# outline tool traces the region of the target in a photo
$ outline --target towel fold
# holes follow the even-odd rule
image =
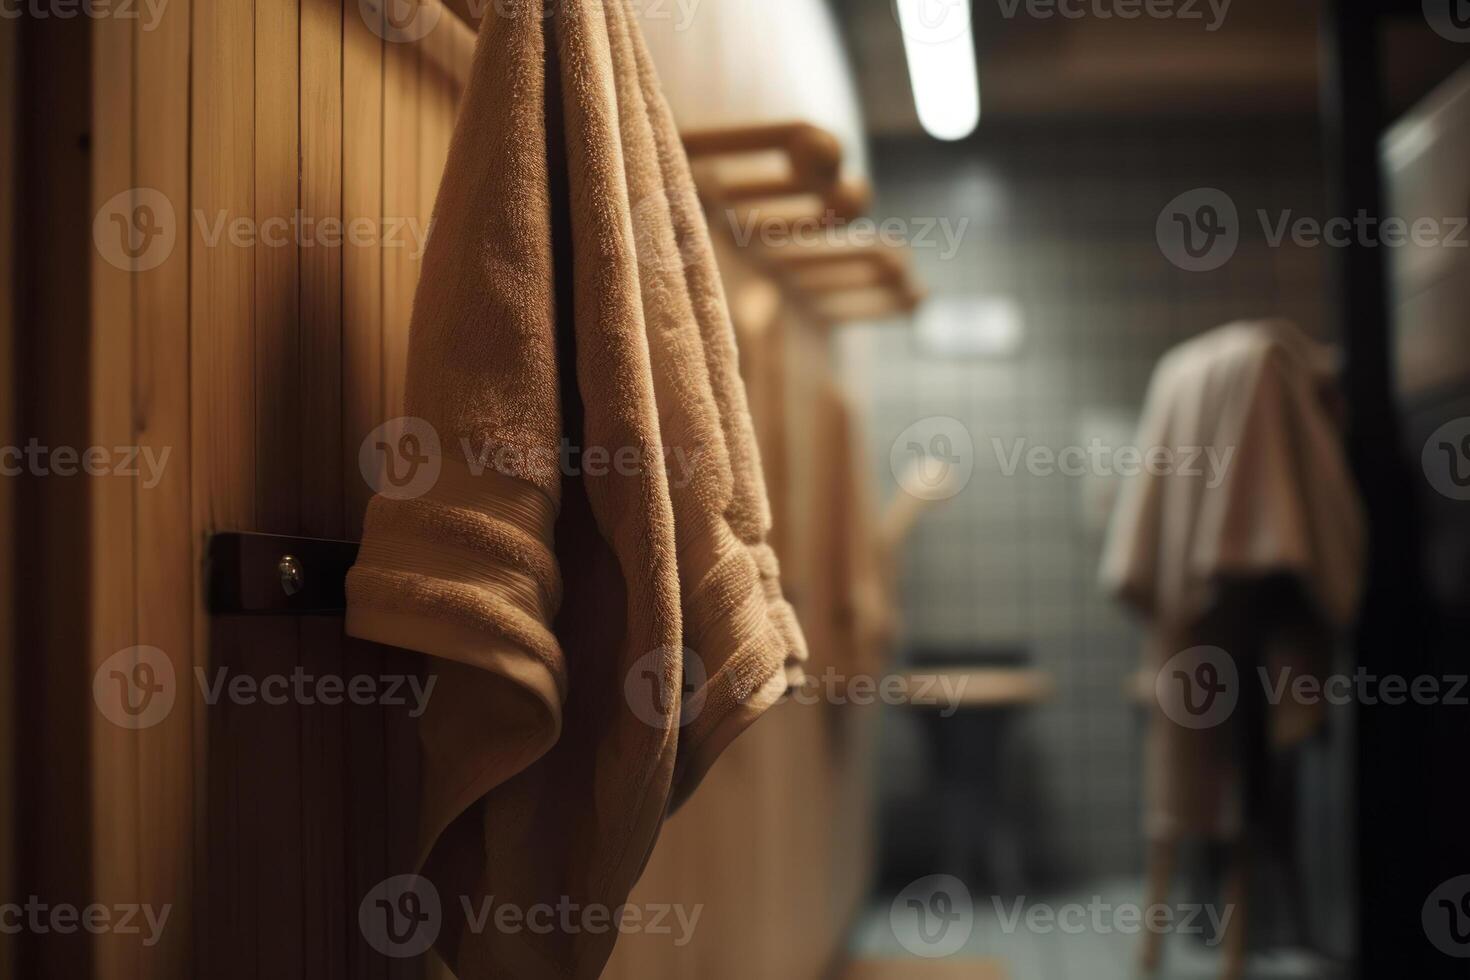
[[[484,20],[435,210],[410,332],[406,412],[426,434],[416,451],[438,444],[436,480],[417,495],[383,491],[370,503],[360,559],[349,576],[347,630],[355,636],[429,653],[442,680],[422,720],[424,873],[439,892],[445,918],[438,949],[460,977],[596,977],[611,951],[618,929],[503,930],[462,913],[465,906],[619,908],[641,872],[665,814],[689,795],[725,746],[783,694],[807,654],[767,539],[770,517],[731,327],[707,231],[683,152],[626,0],[500,4]]]
[[[1152,619],[1186,623],[1202,615],[1221,576],[1258,577],[1279,573],[1296,577],[1325,622],[1341,628],[1352,622],[1361,590],[1365,558],[1365,520],[1338,429],[1327,406],[1336,386],[1334,353],[1286,320],[1235,322],[1207,332],[1169,351],[1153,373],[1139,429],[1138,449],[1171,452],[1173,465],[1150,464],[1128,481],[1112,516],[1100,574],[1104,586]]]

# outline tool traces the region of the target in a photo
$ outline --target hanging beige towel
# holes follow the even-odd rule
[[[1152,675],[1177,653],[1212,640],[1199,630],[1222,582],[1287,577],[1307,599],[1309,608],[1283,628],[1264,655],[1274,672],[1321,673],[1333,630],[1348,626],[1357,611],[1365,559],[1364,516],[1329,405],[1335,394],[1335,354],[1287,321],[1230,323],[1182,344],[1160,361],[1149,387],[1138,437],[1138,449],[1172,452],[1126,481],[1115,509],[1104,551],[1101,576],[1104,587],[1142,613],[1151,627],[1145,665]],[[1234,736],[1227,725],[1198,730],[1181,727],[1155,711],[1147,748],[1148,824],[1155,837],[1186,833],[1229,838],[1240,830],[1240,799]],[[1270,724],[1277,746],[1299,738],[1320,720],[1320,707],[1284,700],[1271,711]],[[1253,670],[1242,673],[1242,684],[1260,683]]]
[[[438,948],[460,977],[594,977],[611,952],[617,929],[502,930],[464,915],[464,906],[619,908],[642,870],[665,814],[691,791],[725,745],[782,695],[806,652],[765,537],[770,520],[725,301],[686,161],[625,0],[500,4],[485,17],[435,211],[411,326],[406,402],[422,450],[438,442],[437,479],[422,493],[381,492],[369,506],[361,555],[350,575],[347,629],[352,635],[428,653],[440,680],[422,722],[424,873],[438,892],[445,917]]]

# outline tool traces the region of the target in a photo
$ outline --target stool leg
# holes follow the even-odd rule
[[[1223,891],[1223,898],[1231,915],[1222,944],[1222,980],[1241,980],[1245,975],[1247,921],[1248,917],[1248,895],[1250,884],[1250,847],[1244,838],[1234,846],[1231,864]]]
[[[1145,909],[1168,902],[1180,846],[1178,838],[1163,838],[1151,842],[1149,849],[1145,903]],[[1157,972],[1161,963],[1163,934],[1145,928],[1139,965],[1144,976],[1151,976]]]

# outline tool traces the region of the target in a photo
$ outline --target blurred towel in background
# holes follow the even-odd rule
[[[1182,344],[1161,359],[1149,387],[1136,444],[1148,466],[1125,482],[1108,533],[1101,569],[1103,587],[1141,613],[1151,626],[1145,665],[1151,678],[1179,652],[1232,635],[1256,649],[1225,650],[1235,659],[1242,685],[1259,685],[1256,663],[1269,667],[1271,677],[1319,675],[1327,668],[1333,633],[1351,624],[1360,598],[1365,560],[1364,515],[1335,420],[1336,354],[1288,322],[1276,320],[1227,324]],[[1235,836],[1241,823],[1236,734],[1225,721],[1196,729],[1178,724],[1156,709],[1147,746],[1148,826],[1154,837],[1185,833],[1216,837]],[[1302,599],[1297,609],[1273,619],[1278,628],[1261,637],[1206,626],[1228,583],[1287,582]],[[1320,724],[1321,706],[1284,699],[1269,709],[1270,744],[1280,747],[1301,739]],[[1253,608],[1231,622],[1267,623],[1265,610]]]

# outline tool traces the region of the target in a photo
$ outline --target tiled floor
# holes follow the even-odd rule
[[[880,980],[895,977],[995,980],[1137,980],[1140,936],[1113,929],[1073,928],[1063,933],[1058,926],[1040,931],[1026,927],[1027,913],[1032,904],[1043,904],[1057,911],[1071,904],[1103,903],[1112,908],[1142,904],[1142,887],[1137,881],[1106,882],[1088,892],[1035,897],[1030,903],[984,895],[974,895],[974,926],[967,943],[952,956],[934,960],[910,956],[898,932],[908,928],[902,916],[890,916],[890,901],[875,902],[858,923],[853,936],[853,955],[860,965],[873,960],[879,973],[848,973],[847,979]],[[1166,935],[1163,963],[1156,980],[1216,980],[1220,972],[1219,950],[1206,946],[1199,936]],[[1347,972],[1310,955],[1282,951],[1254,955],[1249,962],[1247,980],[1344,980]]]

